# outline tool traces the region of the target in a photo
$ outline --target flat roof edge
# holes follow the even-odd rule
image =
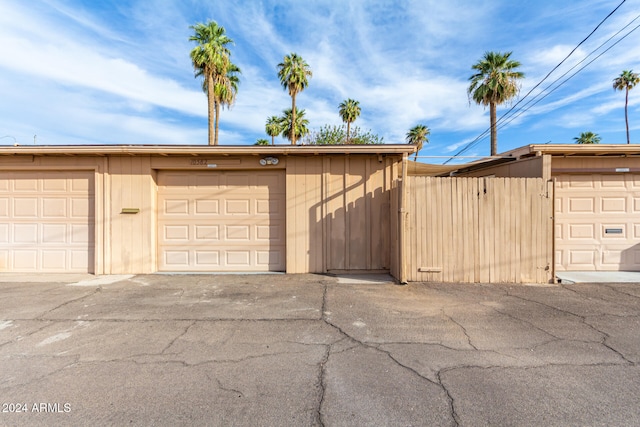
[[[540,154],[546,154],[554,156],[578,156],[582,155],[591,156],[620,155],[640,155],[640,144],[533,144],[519,147],[501,154],[501,155],[517,157]]]
[[[307,155],[324,154],[400,154],[415,152],[415,146],[406,144],[376,144],[374,145],[330,145],[314,146],[310,145],[292,146],[281,145],[267,146],[243,146],[161,145],[154,146],[148,145],[85,145],[9,146],[0,146],[0,155],[18,155],[22,154],[35,155],[107,155],[111,154],[188,155],[269,155],[277,154],[288,155],[303,154]]]

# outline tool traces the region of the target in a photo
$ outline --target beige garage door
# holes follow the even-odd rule
[[[0,171],[0,271],[19,272],[93,272],[94,230],[94,207],[93,174],[88,172],[48,172]]]
[[[197,172],[159,171],[158,180],[158,270],[166,271],[285,271],[285,171],[201,171]]]
[[[556,264],[557,270],[580,271],[615,271],[619,270],[634,271],[640,270],[640,175],[636,174],[621,173],[612,174],[559,175],[556,179]]]

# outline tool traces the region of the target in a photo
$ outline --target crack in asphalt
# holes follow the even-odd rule
[[[446,314],[445,308],[444,310],[443,308],[442,312],[445,317],[460,328],[467,339],[468,345],[475,350],[479,350],[478,349],[472,342],[471,338],[466,329],[462,324],[457,321],[451,316]]]
[[[615,292],[623,295],[632,297],[640,300],[640,296],[631,293],[625,292],[615,287],[611,284],[606,283],[602,283],[598,285],[601,285]]]
[[[452,403],[452,400],[448,391],[442,383],[435,382],[419,373],[418,371],[409,366],[404,364],[394,357],[391,352],[378,347],[378,345],[383,345],[387,343],[370,344],[360,340],[352,336],[346,332],[340,327],[334,323],[332,323],[324,313],[327,311],[325,310],[326,296],[323,300],[322,320],[327,324],[336,330],[348,340],[357,344],[354,348],[358,346],[365,348],[371,349],[382,354],[386,355],[388,359],[401,368],[409,372],[420,379],[441,388]],[[451,416],[455,426],[459,425],[455,411],[452,404],[450,404],[451,411],[450,416]],[[327,291],[328,285],[325,283],[325,296]],[[326,364],[329,360],[329,355],[324,363]]]
[[[441,375],[442,371],[438,371],[436,374],[437,379],[440,386],[444,391],[447,397],[449,403],[450,411],[451,416],[456,427],[460,426],[459,416],[458,415],[455,408],[455,402],[453,397],[446,386],[442,380]]]
[[[357,348],[370,349],[384,355],[394,364],[425,382],[438,387],[444,394],[449,406],[449,415],[454,426],[459,426],[461,421],[456,409],[456,401],[443,378],[448,372],[464,369],[505,369],[538,369],[543,367],[608,366],[620,366],[622,363],[542,363],[531,366],[488,366],[461,364],[438,369],[429,368],[437,382],[420,373],[418,369],[402,362],[394,352],[380,347],[391,345],[415,345],[438,346],[451,351],[479,354],[491,353],[516,360],[520,358],[493,349],[481,350],[474,344],[472,336],[463,324],[445,311],[465,304],[458,304],[441,309],[446,322],[450,322],[462,331],[470,348],[454,348],[441,343],[399,342],[367,342],[352,335],[331,319],[329,291],[338,284],[327,280],[316,282],[323,287],[318,318],[296,317],[250,319],[242,318],[193,318],[178,319],[174,318],[142,319],[101,318],[93,319],[57,319],[45,318],[57,310],[90,297],[103,290],[101,286],[86,295],[64,302],[35,318],[22,320],[47,322],[40,327],[23,336],[29,336],[62,322],[123,322],[132,323],[155,322],[190,322],[157,353],[143,353],[107,360],[80,361],[81,355],[59,356],[55,357],[71,357],[73,361],[26,383],[5,387],[0,384],[0,389],[10,389],[36,383],[72,366],[89,365],[107,363],[132,363],[141,365],[154,364],[175,364],[189,368],[215,363],[241,363],[254,359],[287,355],[305,354],[305,351],[281,351],[270,353],[254,354],[234,359],[216,359],[190,363],[172,357],[182,357],[181,353],[168,353],[171,348],[188,333],[193,326],[200,323],[258,323],[285,322],[285,324],[322,323],[338,333],[338,337],[315,343],[284,340],[276,342],[305,346],[322,347],[324,351],[319,362],[313,364],[317,370],[314,386],[317,390],[317,403],[315,409],[315,421],[323,427],[327,422],[323,413],[328,385],[327,368],[332,356]],[[546,334],[552,338],[525,349],[536,349],[554,342],[579,342],[602,345],[617,355],[628,365],[637,365],[606,341],[612,337],[588,322],[588,319],[600,317],[605,315],[583,316],[526,296],[514,295],[506,289],[503,295],[553,310],[566,316],[575,317],[579,322],[600,335],[602,340],[574,340],[562,338],[527,320],[489,305],[479,303],[482,307]],[[245,397],[241,390],[225,387],[218,378],[211,378],[206,374],[209,379],[216,382],[219,389]],[[224,340],[224,344],[236,334],[234,329]],[[562,286],[566,290],[586,298],[575,290]],[[154,358],[164,358],[164,360],[139,360],[145,357]],[[12,343],[16,339],[0,344],[1,348]],[[637,316],[619,316],[605,314],[611,316],[628,318]],[[524,349],[510,346],[510,350]],[[181,289],[180,299],[186,291]],[[312,306],[317,307],[316,298]],[[55,356],[33,356],[49,358]],[[618,292],[623,295],[630,295],[624,292]],[[448,292],[455,297],[456,293]],[[598,299],[609,303],[606,299]],[[461,347],[464,341],[460,340]],[[16,358],[21,356],[11,355]]]
[[[596,317],[601,316],[583,316],[579,314],[574,313],[568,310],[553,306],[543,302],[536,300],[530,299],[517,295],[509,295],[514,298],[520,299],[527,302],[540,305],[563,314],[568,315],[575,317],[582,323],[589,328],[598,333],[603,335],[607,335],[586,321],[588,317]]]
[[[166,351],[178,340],[187,334],[189,330],[195,323],[197,322],[193,321],[185,327],[183,331],[179,334],[165,346],[165,347],[160,353],[160,355],[165,354]]]
[[[62,303],[57,306],[46,311],[36,318],[42,318],[47,315],[67,305],[77,302],[81,301],[94,295],[98,293],[102,292],[102,286],[98,286],[94,291],[80,297],[66,301]],[[49,319],[42,319],[45,320],[51,320]],[[73,320],[78,320],[77,318]]]
[[[33,321],[44,322],[47,323],[34,330],[24,335],[19,336],[3,343],[0,343],[0,348],[7,345],[17,342],[25,337],[29,337],[41,331],[54,324],[54,321],[46,319],[40,320],[31,320],[33,319],[25,320],[19,320],[13,319],[12,322],[23,321]]]
[[[316,386],[319,390],[319,397],[317,407],[316,416],[316,420],[320,426],[325,426],[324,415],[322,409],[324,402],[326,389],[325,368],[327,362],[328,362],[331,350],[331,345],[325,345],[325,352],[322,359],[319,364],[319,371]]]
[[[245,397],[244,393],[242,393],[242,391],[230,388],[228,388],[224,387],[220,380],[221,379],[215,378],[215,380],[218,386],[218,388],[224,391],[233,393],[238,395],[238,397]],[[211,379],[208,373],[206,375],[208,379],[212,380]]]

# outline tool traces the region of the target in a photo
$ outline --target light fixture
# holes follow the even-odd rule
[[[271,165],[276,165],[279,163],[279,159],[275,157],[266,157],[261,159],[260,158],[260,163],[262,166]]]

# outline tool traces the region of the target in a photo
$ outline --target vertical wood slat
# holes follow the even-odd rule
[[[540,178],[443,178],[410,176],[405,184],[409,187],[409,235],[405,243],[405,259],[400,261],[408,263],[408,281],[420,281],[508,283],[548,282],[552,279],[550,270],[552,243],[551,239],[552,215],[550,211],[552,205],[545,181]]]

